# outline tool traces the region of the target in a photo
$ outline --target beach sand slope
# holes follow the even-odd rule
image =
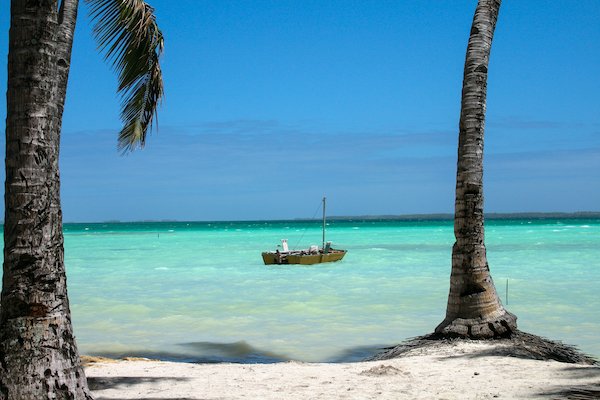
[[[587,399],[600,398],[600,367],[596,365],[569,364],[552,361],[544,361],[497,355],[497,344],[482,342],[445,343],[411,350],[400,358],[390,360],[335,364],[290,362],[273,364],[193,364],[135,360],[92,363],[85,368],[90,387],[97,400],[136,399],[156,400],[163,399],[397,399]]]

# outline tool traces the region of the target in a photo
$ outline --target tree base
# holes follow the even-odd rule
[[[552,360],[565,363],[595,365],[599,364],[598,360],[580,351],[577,347],[528,333],[517,330],[505,338],[487,339],[481,341],[498,344],[493,351],[494,356],[505,356],[536,360]],[[380,353],[368,359],[368,361],[386,360],[405,356],[411,354],[416,350],[442,346],[452,343],[472,340],[467,338],[450,337],[435,333],[410,339],[396,346],[385,349]]]
[[[435,329],[435,333],[442,336],[451,338],[458,337],[462,338],[481,339],[503,338],[508,337],[517,330],[517,317],[511,313],[505,310],[500,316],[491,320],[472,319],[452,318],[454,319],[447,318]]]

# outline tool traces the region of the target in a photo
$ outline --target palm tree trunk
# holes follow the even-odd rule
[[[516,317],[505,310],[500,301],[490,274],[484,241],[483,184],[483,149],[488,65],[493,35],[501,2],[501,0],[479,0],[472,24],[465,62],[460,118],[454,230],[456,241],[453,247],[450,290],[445,320],[436,328],[436,332],[445,335],[478,338],[488,338],[508,335],[516,329]]]
[[[65,273],[58,161],[62,118],[77,9],[77,0],[63,0],[59,11],[57,0],[36,0],[32,1],[12,0],[9,46],[7,106],[4,249],[4,264],[0,319],[0,399],[91,399],[72,331]]]

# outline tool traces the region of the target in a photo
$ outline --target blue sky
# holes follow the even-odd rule
[[[167,42],[163,63],[166,97],[159,115],[159,128],[149,138],[146,148],[124,157],[117,152],[116,139],[119,128],[119,100],[115,94],[116,78],[95,49],[85,2],[80,7],[63,128],[61,152],[62,202],[65,221],[143,220],[148,219],[221,220],[311,217],[323,194],[329,198],[329,215],[432,213],[453,211],[457,136],[464,55],[476,1],[349,1],[302,1],[154,0],[153,4]],[[489,72],[485,159],[485,207],[488,212],[600,210],[600,1],[530,1],[504,0],[495,34]],[[9,18],[9,1],[0,3],[0,58],[6,62]],[[0,69],[0,91],[6,93],[6,67]],[[0,120],[5,121],[5,96],[0,97]]]

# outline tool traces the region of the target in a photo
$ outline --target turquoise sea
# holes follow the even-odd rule
[[[346,361],[364,358],[380,347],[392,345],[414,336],[430,333],[444,317],[449,286],[451,248],[454,240],[452,221],[335,220],[328,223],[328,238],[338,248],[349,249],[342,262],[309,266],[263,266],[260,251],[273,250],[283,237],[296,249],[322,241],[319,221],[187,222],[65,224],[64,230],[68,284],[75,331],[81,353],[116,356],[135,355],[190,361],[270,362],[286,359],[310,361]],[[546,220],[489,220],[485,222],[489,265],[499,294],[509,310],[518,316],[519,329],[569,343],[600,358],[600,219]]]

